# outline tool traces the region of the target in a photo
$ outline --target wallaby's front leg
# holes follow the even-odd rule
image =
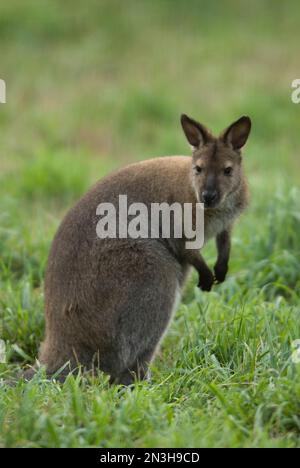
[[[198,286],[200,288],[204,291],[210,291],[213,285],[214,281],[214,276],[212,272],[199,252],[195,250],[188,250],[186,254],[186,258],[189,264],[193,266],[197,271],[199,275],[199,279]]]
[[[230,230],[224,230],[216,236],[216,242],[218,255],[216,263],[214,267],[215,278],[218,283],[222,283],[225,279],[226,275],[228,271],[228,265],[230,253],[231,243],[231,237]]]

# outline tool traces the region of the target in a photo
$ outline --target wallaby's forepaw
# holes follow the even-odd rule
[[[218,283],[220,283],[224,282],[225,279],[228,271],[228,265],[226,264],[219,264],[217,262],[214,268],[215,277],[215,281]]]
[[[208,270],[204,273],[200,274],[198,285],[198,286],[201,290],[209,292],[210,291],[211,291],[214,281],[214,277],[213,273],[209,270]]]

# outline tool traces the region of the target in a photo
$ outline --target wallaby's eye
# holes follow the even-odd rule
[[[195,165],[195,170],[198,174],[202,173],[203,169],[202,167],[197,165],[196,167]]]
[[[230,166],[229,166],[224,169],[224,173],[226,176],[230,176],[232,174],[233,168]]]

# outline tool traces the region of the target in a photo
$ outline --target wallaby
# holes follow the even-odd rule
[[[145,377],[159,343],[166,329],[191,266],[199,272],[199,287],[205,291],[210,291],[214,282],[223,282],[227,273],[230,248],[230,233],[233,222],[247,205],[247,185],[242,166],[241,148],[245,145],[251,128],[250,117],[242,117],[231,125],[218,137],[214,137],[208,129],[186,115],[181,115],[181,122],[185,135],[192,148],[192,156],[174,156],[153,159],[130,165],[103,178],[69,211],[62,222],[54,239],[49,257],[45,281],[45,303],[46,335],[39,354],[39,362],[46,367],[47,374],[51,376],[68,362],[61,377],[80,365],[88,371],[96,367],[109,374],[111,382],[127,385]],[[153,202],[204,203],[204,224],[205,242],[215,236],[218,254],[213,273],[197,249],[187,250],[183,239],[171,238],[145,239],[100,239],[96,234],[97,217],[96,210],[101,202],[110,202],[116,206],[119,194],[127,194],[128,203],[141,202],[148,206]]]

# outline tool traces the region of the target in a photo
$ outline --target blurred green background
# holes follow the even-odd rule
[[[104,384],[99,398],[99,381],[85,392],[77,381],[69,380],[59,396],[57,387],[33,382],[24,395],[22,385],[0,396],[0,444],[8,446],[114,446],[193,446],[210,445],[234,446],[299,445],[300,401],[299,368],[291,362],[291,342],[300,337],[299,262],[300,219],[299,210],[299,138],[300,106],[291,102],[291,82],[300,77],[299,60],[300,5],[298,1],[274,1],[134,0],[38,0],[0,0],[0,78],[6,80],[7,104],[0,104],[0,334],[7,344],[8,364],[1,364],[4,377],[21,365],[34,362],[43,332],[43,275],[51,240],[64,213],[92,183],[113,169],[137,160],[171,154],[190,154],[179,123],[182,111],[194,117],[218,133],[241,115],[249,115],[253,122],[253,131],[245,152],[244,162],[250,182],[252,203],[247,213],[240,221],[234,234],[230,276],[227,282],[209,295],[201,295],[195,288],[195,277],[191,280],[154,368],[152,385],[145,383],[130,395],[120,396]],[[211,245],[204,254],[212,265],[215,255]],[[79,425],[83,428],[80,436],[76,431]],[[69,424],[67,433],[60,428]],[[103,428],[97,418],[107,423]],[[169,385],[160,386],[166,378]],[[145,424],[139,423],[142,414]]]

